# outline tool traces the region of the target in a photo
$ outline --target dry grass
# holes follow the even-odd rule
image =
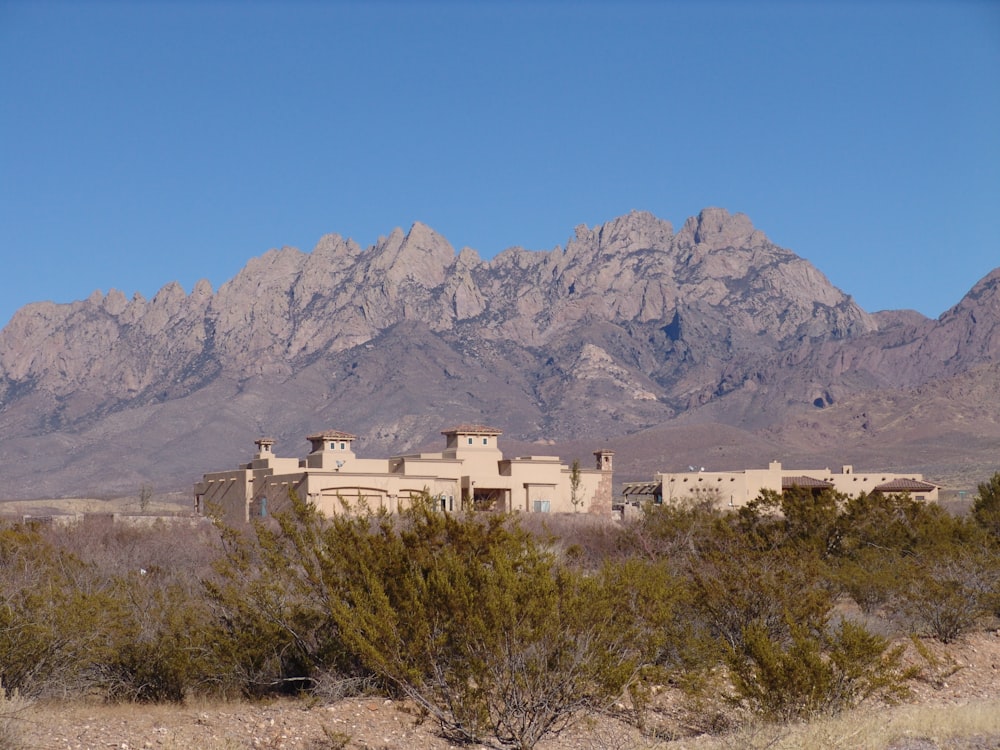
[[[23,697],[16,691],[8,691],[0,685],[0,750],[19,750],[26,747],[23,737],[23,724],[26,719],[25,715],[32,705],[31,701]]]
[[[120,513],[138,512],[143,509],[138,496],[112,499],[92,498],[58,498],[23,500],[0,500],[0,513],[11,518],[27,515],[40,516],[69,514]],[[173,513],[190,510],[191,502],[186,498],[173,494],[151,497],[145,505],[145,511],[151,513]]]
[[[815,748],[830,750],[884,750],[891,747],[905,747],[907,740],[930,740],[938,747],[946,747],[947,742],[962,738],[984,738],[983,748],[1000,747],[1000,699],[955,706],[908,705],[874,711],[870,709],[849,712],[835,718],[788,726],[750,724],[723,736],[694,738],[665,743],[656,747],[665,750],[729,750],[734,747],[749,750],[809,750]]]

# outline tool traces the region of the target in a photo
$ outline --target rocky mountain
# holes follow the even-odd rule
[[[908,310],[867,314],[804,259],[771,243],[744,215],[708,208],[678,229],[648,213],[632,213],[595,228],[578,227],[565,247],[543,252],[512,248],[485,262],[468,247],[456,253],[447,240],[422,224],[392,232],[367,250],[337,235],[324,236],[310,254],[286,247],[256,258],[216,292],[203,280],[189,293],[170,283],[150,300],[113,291],[70,304],[35,303],[22,308],[0,333],[0,498],[129,493],[146,484],[160,489],[187,488],[201,473],[244,461],[255,437],[265,432],[277,438],[279,454],[300,455],[309,431],[333,427],[357,433],[362,456],[439,446],[441,427],[460,421],[489,422],[505,430],[505,445],[539,452],[537,442],[568,452],[580,445],[626,444],[636,435],[734,430],[759,450],[790,452],[813,440],[800,425],[884,393],[909,393],[957,377],[996,379],[1000,350],[1000,268],[987,276],[936,322]],[[686,444],[682,438],[638,463],[633,471],[651,471],[682,459]],[[843,447],[816,439],[816,451],[843,452]]]

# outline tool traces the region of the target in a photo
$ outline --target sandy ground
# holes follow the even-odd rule
[[[75,703],[35,703],[16,715],[12,724],[26,748],[96,750],[100,749],[137,750],[141,748],[223,750],[266,748],[277,750],[316,750],[338,748],[346,750],[443,750],[454,746],[436,734],[433,723],[421,721],[409,704],[371,697],[346,699],[330,704],[292,699],[261,703],[198,703],[148,706]],[[906,705],[890,708],[870,706],[842,716],[834,723],[816,728],[773,731],[754,728],[719,737],[697,736],[679,723],[659,737],[640,734],[635,728],[609,718],[584,720],[559,737],[541,743],[538,750],[627,750],[631,748],[673,750],[731,748],[883,748],[890,750],[986,750],[1000,747],[1000,631],[974,634],[960,643],[947,646],[930,643],[937,662],[931,666],[913,652],[912,657],[925,665],[925,677],[914,684],[914,696]]]

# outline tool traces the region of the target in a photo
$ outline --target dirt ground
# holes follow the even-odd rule
[[[436,734],[433,722],[421,722],[408,704],[373,697],[344,699],[332,704],[292,699],[261,703],[198,703],[150,706],[73,703],[35,703],[19,713],[12,724],[28,749],[139,750],[146,747],[158,750],[239,750],[259,748],[278,750],[396,750],[443,750],[454,746]],[[910,657],[924,666],[924,677],[913,685],[914,697],[901,709],[863,708],[847,716],[846,722],[886,724],[891,711],[903,716],[901,727],[882,739],[853,745],[851,739],[837,747],[881,747],[890,750],[987,750],[1000,747],[1000,631],[974,634],[960,643],[947,646],[930,643],[934,664],[912,651]],[[631,748],[674,750],[685,748],[828,747],[806,738],[799,744],[769,744],[745,734],[725,737],[700,737],[679,717],[669,736],[644,736],[630,726],[608,718],[582,721],[559,737],[541,743],[538,750],[627,750]],[[947,720],[930,718],[964,706],[980,706],[987,724],[946,726]],[[897,712],[910,709],[912,720]],[[924,723],[917,727],[919,715],[924,714]]]

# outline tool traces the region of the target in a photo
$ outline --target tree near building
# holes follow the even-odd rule
[[[571,502],[574,508],[574,512],[578,512],[578,506],[583,503],[583,499],[580,495],[580,489],[582,481],[579,459],[574,459],[571,466],[570,477]]]
[[[976,522],[993,536],[996,540],[1000,541],[1000,472],[996,472],[987,482],[979,483],[977,495],[974,501],[972,512]]]

